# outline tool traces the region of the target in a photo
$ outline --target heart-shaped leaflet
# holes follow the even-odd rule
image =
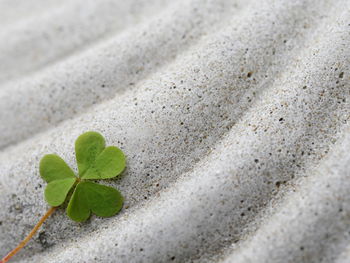
[[[123,198],[121,194],[115,188],[86,181],[78,183],[68,205],[67,209],[67,213],[69,217],[76,221],[80,222],[84,221],[89,217],[91,212],[99,216],[104,217],[109,217],[117,213],[122,207],[123,202]]]

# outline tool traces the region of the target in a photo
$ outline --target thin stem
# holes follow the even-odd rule
[[[13,256],[22,248],[26,245],[26,244],[34,235],[45,221],[56,209],[58,207],[51,207],[43,216],[40,220],[34,227],[25,239],[14,249],[5,256],[0,262],[0,263],[4,263],[6,262]]]

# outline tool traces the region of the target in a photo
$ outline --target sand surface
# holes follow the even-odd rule
[[[127,262],[212,262],[221,263],[350,262],[350,0],[188,0],[176,1],[158,0],[102,1],[88,0],[0,0],[0,255],[4,255],[20,241],[48,208],[43,197],[45,184],[39,176],[38,167],[40,158],[46,153],[58,153],[75,170],[74,140],[84,131],[95,130],[106,136],[107,144],[119,146],[127,155],[128,167],[121,178],[105,182],[118,188],[126,198],[122,213],[104,220],[93,215],[87,223],[79,224],[71,221],[61,208],[52,216],[25,249],[12,262]]]

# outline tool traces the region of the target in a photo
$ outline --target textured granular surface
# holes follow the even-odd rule
[[[83,131],[94,130],[104,134],[108,145],[119,146],[126,154],[128,168],[119,179],[102,182],[118,188],[125,197],[124,209],[118,215],[104,220],[95,216],[85,223],[73,223],[65,214],[64,208],[58,210],[46,223],[26,248],[13,258],[13,262],[214,262],[221,263],[350,262],[350,2],[346,0],[184,0],[180,1],[150,0],[113,1],[109,0],[44,1],[40,0],[17,1],[3,0],[0,4],[0,167],[0,255],[4,255],[22,239],[48,208],[43,197],[45,184],[39,175],[38,165],[43,154],[56,153],[75,169],[74,141]]]

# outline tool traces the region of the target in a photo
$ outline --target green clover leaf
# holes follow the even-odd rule
[[[96,132],[90,131],[80,135],[76,141],[75,148],[78,170],[78,176],[76,176],[71,168],[67,165],[63,159],[54,154],[45,155],[40,162],[40,176],[48,183],[45,192],[45,198],[49,205],[54,206],[58,206],[64,203],[70,191],[73,191],[66,210],[69,217],[75,221],[80,222],[87,220],[92,212],[97,215],[103,217],[109,217],[114,215],[121,210],[123,202],[123,198],[119,191],[111,187],[91,182],[86,180],[107,179],[115,177],[122,173],[126,165],[125,157],[122,151],[118,148],[114,146],[105,147],[105,141],[102,135]]]

